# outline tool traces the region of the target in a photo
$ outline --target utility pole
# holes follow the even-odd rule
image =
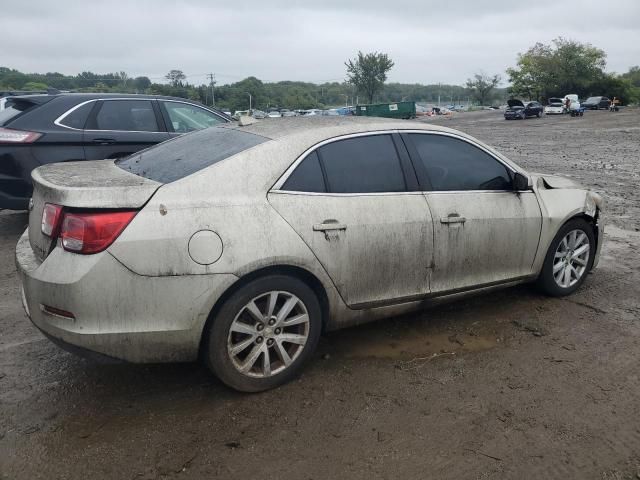
[[[207,75],[209,77],[211,90],[212,98],[212,106],[215,106],[215,100],[214,87],[216,83],[215,77],[215,73],[211,73]]]

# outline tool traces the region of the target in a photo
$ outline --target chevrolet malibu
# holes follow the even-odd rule
[[[529,173],[493,149],[462,132],[427,124],[369,118],[318,117],[215,127],[185,135],[123,159],[46,165],[33,171],[34,188],[28,228],[15,248],[24,307],[33,324],[55,343],[82,354],[136,362],[192,361],[200,357],[225,384],[242,391],[260,391],[278,386],[294,377],[311,357],[322,332],[406,312],[426,305],[434,298],[533,281],[548,295],[563,296],[576,291],[597,263],[602,242],[601,197],[562,177]]]

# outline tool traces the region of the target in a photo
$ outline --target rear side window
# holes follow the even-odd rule
[[[318,149],[320,161],[326,174],[327,190],[333,193],[361,193],[394,192],[407,191],[404,176],[395,146],[390,135],[372,135],[336,141],[323,146]]]
[[[100,130],[129,131],[142,131],[155,132],[159,131],[155,114],[150,100],[105,100],[102,104],[100,109],[95,118],[95,129]]]
[[[296,168],[283,185],[282,190],[302,192],[316,192],[321,193],[326,192],[325,184],[317,153],[314,151],[305,158]]]
[[[217,127],[213,127],[180,136],[115,162],[119,167],[134,174],[163,183],[167,183],[180,179],[248,149],[269,140],[268,138],[231,128]]]
[[[409,134],[411,139],[417,151],[420,160],[434,191],[498,190],[511,190],[511,178],[505,166],[483,150],[465,141],[443,135],[425,134]]]
[[[76,108],[67,114],[64,118],[60,120],[60,124],[71,128],[78,129],[83,129],[87,121],[89,115],[91,111],[95,105],[95,101],[90,101]]]

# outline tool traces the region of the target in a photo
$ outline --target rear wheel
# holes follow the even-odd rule
[[[321,329],[321,309],[315,293],[303,282],[293,277],[282,275],[270,275],[252,281],[233,294],[221,308],[208,333],[206,361],[213,373],[227,385],[237,390],[247,392],[257,392],[273,388],[287,382],[296,376],[313,353],[319,340]]]
[[[591,225],[583,219],[578,218],[569,221],[558,231],[551,244],[547,253],[543,267],[536,284],[546,293],[552,296],[565,296],[571,294],[581,286],[593,264],[595,249],[595,237]]]

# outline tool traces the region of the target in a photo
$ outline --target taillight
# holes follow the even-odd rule
[[[42,134],[35,132],[9,129],[0,127],[0,143],[32,143],[42,136]]]
[[[47,236],[56,238],[58,233],[59,227],[60,219],[62,212],[62,207],[58,205],[46,203],[44,207],[42,215],[41,228],[42,233]]]
[[[79,213],[64,213],[60,233],[63,248],[67,251],[84,254],[91,254],[101,252],[110,246],[134,217],[138,211],[130,211]]]

